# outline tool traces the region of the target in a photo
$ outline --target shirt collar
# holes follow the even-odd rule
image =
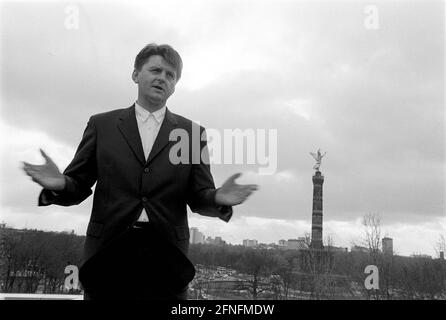
[[[164,106],[158,110],[152,113],[151,113],[145,109],[136,102],[135,103],[135,109],[136,117],[143,121],[144,122],[152,115],[157,122],[157,123],[161,123],[163,121],[166,111],[166,106]]]

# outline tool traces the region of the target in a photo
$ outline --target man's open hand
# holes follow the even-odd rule
[[[41,149],[39,150],[46,161],[46,163],[42,165],[33,165],[23,161],[23,169],[27,175],[31,177],[32,180],[40,185],[46,189],[55,191],[64,189],[65,185],[65,179],[63,174],[59,170],[57,166],[49,156]]]
[[[232,206],[240,204],[244,202],[249,196],[253,192],[258,189],[258,186],[253,184],[245,185],[239,185],[235,183],[235,179],[241,176],[241,173],[238,173],[231,176],[222,186],[217,192],[215,198],[217,205],[223,205]]]

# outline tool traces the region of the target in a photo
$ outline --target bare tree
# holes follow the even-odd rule
[[[275,265],[276,267],[274,271],[279,277],[280,283],[280,293],[278,298],[287,300],[289,297],[290,289],[296,285],[297,279],[295,275],[294,270],[298,264],[299,259],[298,255],[299,255],[298,251],[289,250],[280,255],[280,254],[276,255],[275,260]]]
[[[365,246],[367,247],[370,259],[371,259],[370,263],[378,267],[378,270],[383,271],[380,267],[382,266],[381,243],[381,218],[379,214],[375,213],[368,213],[363,216],[362,223],[364,230],[364,237]],[[366,290],[366,293],[369,298],[377,299],[378,300],[382,298],[380,290],[371,289],[373,290]]]
[[[309,280],[309,287],[305,288],[310,290],[310,299],[327,299],[335,297],[335,283],[332,272],[334,265],[334,260],[331,239],[330,239],[330,245],[322,250],[311,248],[311,238],[309,233],[305,233],[305,238],[306,250],[301,250],[300,271],[307,274],[306,278]]]
[[[250,280],[245,281],[244,285],[250,294],[253,300],[258,300],[259,294],[271,288],[266,285],[264,281],[271,275],[272,270],[275,266],[272,265],[273,259],[267,250],[247,249],[243,254],[241,258],[237,264],[237,269],[247,274]]]
[[[364,240],[369,252],[370,262],[378,267],[379,275],[379,290],[366,291],[368,296],[375,299],[386,299],[388,300],[393,298],[393,293],[396,282],[394,268],[394,254],[384,254],[382,251],[382,243],[381,218],[379,214],[375,213],[369,213],[364,215],[362,223],[364,227],[365,234],[365,238]]]
[[[0,260],[2,260],[0,267],[1,290],[4,292],[22,292],[33,293],[37,291],[40,285],[43,285],[43,292],[55,293],[60,291],[63,285],[65,276],[64,271],[66,265],[69,264],[79,265],[81,258],[83,242],[83,238],[72,234],[39,231],[35,230],[18,230],[10,228],[0,228]]]
[[[368,249],[373,259],[377,262],[379,256],[381,245],[381,218],[379,214],[375,213],[369,213],[363,216],[362,223],[364,227],[365,235],[365,242]]]

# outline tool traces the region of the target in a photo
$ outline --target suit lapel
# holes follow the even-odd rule
[[[177,127],[177,121],[175,115],[170,112],[168,108],[166,108],[165,116],[151,151],[147,160],[147,164],[149,164],[164,148],[169,142],[169,136],[171,131]]]
[[[143,166],[145,162],[145,158],[141,140],[138,128],[135,112],[135,106],[133,105],[126,109],[121,113],[120,118],[118,125],[119,130],[120,130],[129,146],[132,150],[134,154]]]
[[[177,121],[175,115],[173,114],[166,108],[166,113],[155,141],[146,163],[142,143],[138,128],[135,112],[135,106],[133,105],[125,110],[124,109],[120,116],[120,122],[118,123],[118,127],[132,151],[142,165],[150,163],[164,148],[169,142],[169,136],[171,131],[177,127]]]

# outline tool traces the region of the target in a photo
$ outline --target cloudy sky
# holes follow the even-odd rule
[[[136,99],[136,87],[131,78],[134,56],[148,42],[169,43],[181,53],[184,63],[183,76],[167,105],[171,110],[220,132],[226,129],[277,130],[277,170],[271,175],[258,175],[260,165],[214,164],[212,169],[217,187],[234,172],[244,172],[238,183],[258,183],[261,189],[235,210],[233,218],[229,223],[191,213],[188,220],[208,236],[220,236],[235,245],[248,238],[268,243],[302,236],[311,229],[313,159],[308,153],[319,148],[326,153],[320,169],[324,175],[324,237],[331,236],[335,245],[348,247],[364,238],[360,218],[369,212],[381,215],[383,234],[394,238],[394,250],[400,254],[424,253],[435,255],[434,247],[441,234],[446,234],[445,200],[444,113],[444,20],[445,8],[441,1],[417,1],[375,2],[372,8],[367,2],[339,1],[310,2],[296,1],[194,1],[36,2],[1,2],[1,139],[0,220],[18,228],[24,227],[48,230],[74,230],[79,234],[85,234],[93,197],[76,207],[36,207],[39,189],[21,170],[20,160],[43,164],[38,148],[43,147],[62,169],[70,162],[91,114],[130,106]]]

